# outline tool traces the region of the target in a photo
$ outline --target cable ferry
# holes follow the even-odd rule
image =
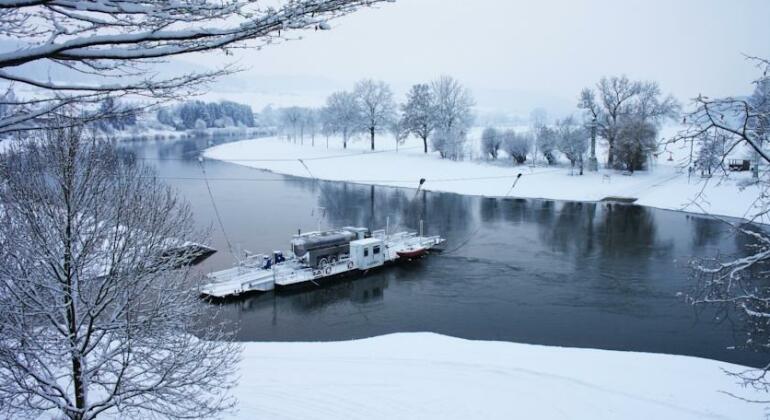
[[[291,239],[291,251],[285,254],[281,251],[274,251],[272,255],[260,254],[249,255],[232,268],[210,273],[206,276],[208,283],[199,288],[202,296],[216,298],[224,298],[252,291],[269,291],[278,288],[309,282],[315,283],[331,277],[358,272],[364,273],[368,270],[393,262],[421,258],[446,241],[439,236],[423,236],[420,221],[420,233],[407,232],[389,233],[385,230],[378,230],[371,232],[367,228],[357,227],[346,227],[335,230],[299,233]]]

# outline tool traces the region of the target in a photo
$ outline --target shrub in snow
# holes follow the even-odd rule
[[[502,144],[504,149],[516,164],[522,164],[526,162],[532,140],[529,134],[519,133],[509,129],[502,134],[503,140]]]
[[[454,160],[458,160],[462,159],[465,149],[465,144],[467,140],[467,135],[465,131],[453,130],[448,130],[441,128],[435,131],[432,137],[431,142],[434,151],[437,151],[441,157]]]

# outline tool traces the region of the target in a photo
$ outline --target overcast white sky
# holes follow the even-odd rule
[[[357,79],[369,77],[389,81],[400,94],[413,83],[429,80],[441,74],[454,75],[474,91],[480,108],[497,108],[519,113],[537,106],[572,107],[580,88],[593,84],[603,75],[624,74],[634,78],[658,80],[664,90],[686,99],[701,93],[712,95],[742,94],[752,89],[749,83],[759,73],[743,58],[742,53],[770,57],[770,0],[557,0],[525,1],[484,0],[399,0],[376,9],[363,11],[333,22],[333,31],[304,33],[305,39],[258,51],[242,51],[236,57],[251,69],[238,77],[251,81],[272,80],[277,76],[295,76],[292,80],[331,81],[321,91],[352,84]],[[308,84],[299,83],[281,87],[300,97]]]

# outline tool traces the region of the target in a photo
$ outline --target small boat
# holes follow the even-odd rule
[[[424,247],[409,247],[409,248],[395,252],[400,258],[409,259],[413,259],[422,257],[428,253],[428,249]]]

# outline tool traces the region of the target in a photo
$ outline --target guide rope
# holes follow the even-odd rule
[[[312,173],[309,168],[302,159],[297,159],[302,165],[308,173],[312,179],[316,179],[316,178]]]
[[[506,194],[505,193],[505,197],[508,197],[515,187],[519,179],[520,179],[522,175],[520,172],[516,177],[513,184]]]
[[[442,254],[451,254],[457,251],[462,248],[470,242],[479,232],[481,230],[482,224],[479,224],[475,230],[464,240],[460,242],[458,246],[448,251],[446,251]],[[513,184],[504,197],[508,197],[513,190],[517,184],[522,175],[521,173],[517,174]]]
[[[198,161],[200,167],[203,175],[203,179],[205,183],[212,206],[221,231],[223,235],[227,245],[230,253],[234,258],[238,259],[231,242],[224,227],[223,223],[210,186],[203,162],[205,161],[201,158],[199,158]]]

